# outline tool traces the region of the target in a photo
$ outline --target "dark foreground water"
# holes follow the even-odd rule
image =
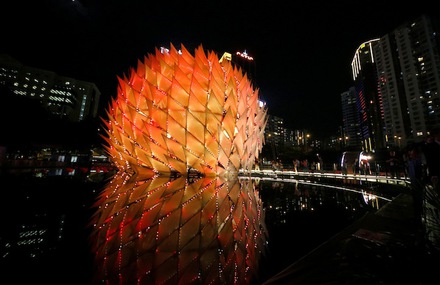
[[[0,239],[1,266],[4,280],[13,280],[11,284],[25,284],[30,282],[37,284],[92,284],[94,256],[90,246],[90,222],[94,211],[92,206],[106,183],[101,181],[95,182],[62,176],[39,178],[29,175],[1,176],[2,202],[1,212],[2,224]],[[257,284],[271,277],[315,248],[368,212],[376,210],[387,202],[372,195],[371,186],[365,185],[354,190],[348,185],[340,185],[336,188],[303,181],[294,182],[257,180],[254,185],[263,203],[265,219],[264,223],[268,234],[266,251],[259,263],[259,278],[254,282]],[[343,190],[340,186],[348,187],[352,190]]]
[[[263,181],[261,187],[261,195],[266,211],[266,222],[269,234],[268,255],[263,260],[260,270],[264,281],[296,261],[358,219],[369,212],[375,211],[387,203],[388,199],[370,194],[378,192],[372,190],[372,185],[352,186],[335,183],[325,186],[305,181],[295,183],[279,181]]]

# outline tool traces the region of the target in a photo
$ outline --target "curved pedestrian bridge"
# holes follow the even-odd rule
[[[388,176],[381,174],[377,175],[351,174],[342,174],[337,172],[323,171],[316,171],[312,172],[306,171],[296,171],[280,170],[253,170],[249,172],[240,172],[240,175],[249,175],[252,177],[262,178],[279,179],[283,180],[288,179],[307,179],[311,180],[318,179],[327,179],[342,180],[353,183],[360,182],[369,182],[380,183],[403,186],[409,186],[410,182],[409,178],[404,177],[400,178],[392,178]]]

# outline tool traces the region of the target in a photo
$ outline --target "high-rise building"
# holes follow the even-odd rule
[[[423,139],[433,128],[440,126],[440,56],[439,40],[435,30],[437,30],[432,21],[428,16],[423,15],[413,21],[408,22],[400,26],[390,33],[382,37],[375,49],[376,64],[379,77],[379,91],[383,97],[383,105],[385,113],[385,126],[388,145],[401,146]]]
[[[353,80],[355,87],[355,95],[357,108],[356,112],[359,136],[362,142],[362,151],[373,151],[383,148],[394,147],[401,148],[407,145],[421,140],[435,128],[440,127],[440,43],[437,35],[438,27],[429,16],[423,15],[414,20],[403,24],[391,32],[379,38],[362,43],[356,51],[352,63]],[[352,103],[349,94],[341,95],[343,110],[347,111]],[[351,113],[344,112],[343,116],[345,133],[350,128],[349,123]]]
[[[361,44],[356,51],[352,63],[352,74],[355,86],[357,110],[359,118],[359,122],[360,138],[362,142],[362,150],[367,151],[372,151],[385,147],[384,135],[382,98],[380,92],[378,92],[377,83],[378,82],[374,51],[374,47],[378,44],[379,39],[373,39]]]
[[[267,147],[271,149],[271,154],[273,159],[277,160],[279,155],[280,150],[284,144],[284,132],[285,130],[284,125],[284,121],[282,118],[269,114],[266,126],[264,133],[265,143]]]
[[[79,122],[91,118],[96,118],[98,114],[98,109],[100,96],[100,92],[94,83],[79,80],[58,75],[57,73],[24,65],[15,59],[7,55],[0,55],[0,84],[11,93],[19,97],[20,96],[38,101],[43,107],[53,115],[61,119],[65,119],[71,122]]]
[[[342,93],[341,96],[342,113],[343,121],[343,130],[341,134],[341,140],[343,140],[345,147],[360,150],[362,146],[362,143],[360,139],[359,126],[359,114],[357,111],[356,96],[356,92],[354,87],[350,87],[348,91]]]

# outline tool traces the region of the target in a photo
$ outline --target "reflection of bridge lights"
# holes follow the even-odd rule
[[[362,193],[365,203],[368,204],[368,202],[373,200],[377,200],[378,198],[377,196],[371,193],[368,193],[364,191],[362,191]]]

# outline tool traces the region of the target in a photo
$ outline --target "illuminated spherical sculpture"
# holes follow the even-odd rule
[[[236,172],[240,169],[250,170],[262,149],[267,108],[260,106],[258,91],[254,89],[246,74],[227,60],[220,61],[217,55],[213,51],[206,54],[200,45],[192,56],[182,44],[180,52],[172,44],[170,49],[156,49],[156,53],[146,56],[143,63],[139,60],[137,70],[132,69],[128,78],[120,79],[117,98],[112,101],[108,110],[107,133],[108,151],[116,165],[121,169],[153,175],[159,174],[196,172],[207,176],[221,175],[227,172]]]
[[[155,55],[150,54],[132,70],[128,78],[120,79],[117,98],[112,101],[108,109],[107,134],[107,150],[118,171],[102,192],[96,204],[97,210],[93,218],[92,247],[95,252],[98,284],[249,284],[257,274],[260,255],[264,250],[266,233],[264,225],[264,214],[258,192],[250,179],[241,181],[231,173],[237,173],[239,169],[251,170],[262,148],[264,130],[266,123],[266,107],[260,105],[258,93],[242,70],[232,65],[230,61],[222,60],[213,52],[206,54],[201,46],[191,55],[183,45],[180,52],[172,44],[169,50],[156,50]]]

